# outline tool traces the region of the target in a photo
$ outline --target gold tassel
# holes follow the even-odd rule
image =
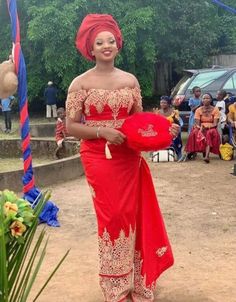
[[[109,143],[107,142],[105,145],[105,153],[106,159],[112,159],[112,156],[110,150],[108,146]]]

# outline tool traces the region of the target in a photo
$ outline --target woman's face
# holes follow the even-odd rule
[[[163,109],[167,109],[169,106],[168,102],[165,100],[161,100],[160,103],[160,108]]]
[[[105,32],[100,32],[96,37],[94,42],[92,52],[91,52],[94,57],[95,57],[96,61],[98,60],[103,61],[110,61],[114,60],[118,52],[118,50],[116,40],[113,34],[107,31],[103,31]]]
[[[210,96],[211,95],[205,94],[204,94],[202,98],[202,102],[204,106],[207,106],[211,104],[211,100],[212,100]]]

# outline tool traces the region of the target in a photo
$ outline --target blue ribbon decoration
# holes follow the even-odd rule
[[[212,0],[212,2],[224,9],[234,14],[236,14],[236,8],[231,7],[218,0]]]

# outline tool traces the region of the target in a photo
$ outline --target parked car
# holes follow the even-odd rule
[[[173,89],[171,95],[173,99],[173,103],[178,107],[179,111],[184,123],[184,129],[188,128],[188,121],[190,113],[190,108],[188,105],[188,100],[192,95],[192,89],[194,86],[198,86],[202,89],[202,94],[208,92],[212,94],[213,98],[215,98],[218,91],[222,89],[226,90],[226,92],[230,92],[234,95],[236,95],[236,67],[222,67],[214,66],[208,69],[190,70],[185,70],[184,72],[185,74]]]

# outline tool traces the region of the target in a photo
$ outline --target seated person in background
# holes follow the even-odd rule
[[[226,116],[229,112],[229,106],[235,102],[236,102],[236,96],[231,93],[232,92],[228,92],[227,91],[226,96],[224,99],[226,107],[226,112],[225,110]]]
[[[204,105],[197,109],[195,113],[195,125],[192,130],[189,136],[186,144],[185,149],[187,153],[196,152],[201,152],[204,154],[204,158],[203,158],[206,163],[210,162],[209,156],[211,152],[215,154],[219,154],[220,136],[217,130],[217,126],[219,121],[220,115],[219,108],[211,106],[212,97],[209,93],[203,94],[202,103]]]
[[[62,107],[61,107],[57,109],[57,116],[58,116],[56,124],[55,137],[57,144],[57,148],[55,152],[55,154],[56,158],[60,158],[60,156],[59,154],[61,150],[63,147],[63,143],[66,138],[69,138],[66,129],[65,121],[66,123],[65,116],[66,118],[65,109]]]
[[[230,130],[230,141],[234,143],[236,142],[236,100],[234,103],[229,106],[229,112],[227,116],[227,120]]]
[[[171,98],[167,96],[162,96],[160,100],[160,109],[153,109],[154,113],[156,113],[166,117],[171,123],[175,123],[179,125],[180,125],[180,120],[179,111],[175,109],[171,106]],[[172,144],[171,147],[173,147],[176,153],[178,160],[182,155],[182,145],[181,132],[179,132],[178,136],[174,139]]]
[[[227,135],[223,135],[222,140],[222,144],[220,144],[220,157],[223,161],[224,160],[228,161],[233,159],[234,151],[233,152],[233,147],[229,142],[229,136]]]

